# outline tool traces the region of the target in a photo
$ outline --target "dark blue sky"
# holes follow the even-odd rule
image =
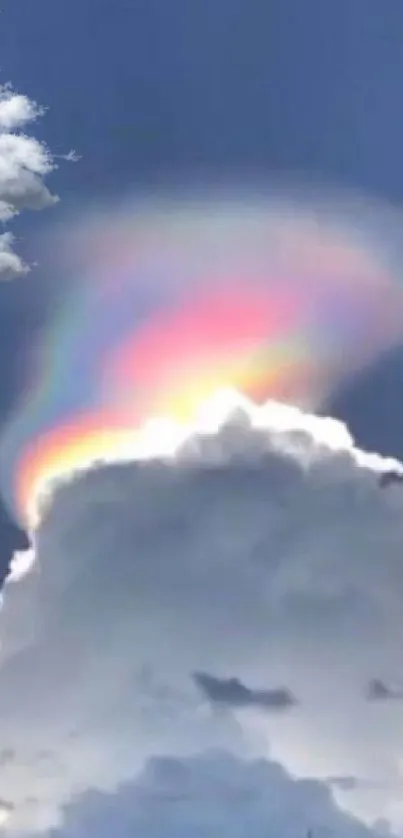
[[[398,0],[380,3],[373,0],[246,0],[59,0],[4,0],[0,41],[1,69],[15,86],[51,108],[40,130],[55,153],[72,146],[84,154],[83,164],[74,171],[62,172],[56,180],[65,200],[76,201],[83,192],[104,191],[141,178],[156,178],[161,171],[173,172],[192,165],[288,167],[316,172],[399,199],[403,193],[403,174],[398,168],[403,139],[402,98],[403,57],[402,44],[403,11]]]
[[[186,0],[3,0],[0,18],[1,78],[50,109],[34,133],[45,139],[54,153],[63,153],[74,147],[83,159],[76,165],[63,164],[52,178],[51,187],[61,195],[64,205],[51,211],[56,214],[86,198],[118,191],[140,181],[156,181],[165,176],[174,178],[197,166],[223,173],[228,169],[276,171],[291,169],[360,188],[394,201],[403,202],[403,5],[397,0]],[[403,457],[400,398],[403,368],[399,352],[363,377],[352,393],[342,394],[332,409],[350,422],[361,444]],[[4,418],[19,389],[20,351],[28,347],[31,334],[45,314],[37,270],[23,296],[17,282],[0,290],[0,420]],[[21,249],[29,248],[29,233],[46,223],[46,212],[37,216],[23,215],[14,228],[21,237]],[[14,535],[2,525],[0,517],[3,564]]]

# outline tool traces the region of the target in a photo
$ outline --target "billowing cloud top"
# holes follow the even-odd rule
[[[307,826],[359,838],[382,816],[397,830],[402,829],[401,758],[403,743],[403,701],[368,701],[368,684],[375,679],[394,684],[400,680],[403,621],[402,485],[383,485],[379,475],[402,466],[358,450],[344,425],[271,402],[260,409],[235,396],[229,411],[210,403],[202,426],[179,446],[174,457],[96,467],[58,488],[47,506],[35,536],[37,562],[17,584],[6,584],[2,616],[2,660],[0,697],[1,791],[8,812],[7,835],[30,836],[40,831],[57,838],[75,838],[89,834],[180,838],[193,833],[197,823],[202,838],[271,835],[274,823],[292,838]],[[216,706],[195,684],[195,673],[208,673],[221,688],[235,683],[237,695],[275,695],[281,689],[298,700],[282,713],[265,711],[253,701]],[[344,817],[322,783],[332,788],[339,804],[362,820]]]
[[[293,838],[300,823],[364,838],[382,817],[388,828],[403,831],[401,792],[403,705],[399,681],[403,629],[402,464],[360,451],[343,423],[310,414],[338,384],[401,338],[403,310],[397,253],[381,246],[378,214],[364,231],[357,223],[358,205],[347,218],[322,205],[320,213],[296,203],[248,196],[227,201],[188,195],[186,200],[151,199],[81,220],[57,246],[56,258],[67,290],[36,358],[41,361],[4,438],[1,457],[4,488],[14,515],[30,529],[31,550],[15,555],[5,587],[1,621],[0,753],[1,813],[5,835],[73,838],[93,832],[109,835],[184,838],[198,827],[201,838],[269,835],[275,823]],[[15,123],[21,104],[3,110],[3,125]],[[275,815],[272,801],[279,791],[282,796]]]
[[[133,459],[135,449],[143,449],[137,433],[149,418],[162,416],[191,422],[201,402],[222,387],[233,387],[257,401],[273,398],[316,409],[338,384],[402,337],[403,297],[394,255],[379,243],[380,213],[366,211],[371,223],[358,227],[361,205],[343,207],[328,196],[321,206],[288,196],[270,198],[259,192],[203,194],[185,190],[183,194],[153,197],[84,218],[59,241],[52,272],[62,276],[66,287],[64,300],[35,358],[41,359],[22,405],[13,419],[2,446],[3,486],[15,516],[27,526],[34,526],[38,493],[49,480],[99,460],[110,461]]]
[[[51,194],[45,184],[44,179],[55,167],[55,161],[44,143],[26,135],[20,130],[43,114],[43,110],[26,96],[15,93],[10,85],[0,85],[0,223],[8,222],[23,209],[43,209],[57,202],[57,196]],[[15,252],[13,248],[13,237],[10,232],[0,234],[0,279],[11,279],[28,272],[28,267]]]

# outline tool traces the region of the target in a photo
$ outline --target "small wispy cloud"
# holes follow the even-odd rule
[[[79,154],[75,149],[71,149],[68,153],[65,154],[53,155],[59,159],[65,160],[65,161],[74,163],[78,162],[82,159],[82,155]]]

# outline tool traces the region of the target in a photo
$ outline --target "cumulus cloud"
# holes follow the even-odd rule
[[[252,689],[243,684],[239,679],[234,677],[225,679],[215,677],[207,673],[194,673],[193,677],[197,685],[204,695],[214,704],[237,708],[255,707],[271,711],[288,709],[297,703],[295,698],[286,687],[278,687],[270,689]]]
[[[392,464],[359,451],[343,424],[272,404],[253,413],[243,403],[231,419],[187,438],[175,456],[96,467],[58,488],[48,502],[35,537],[36,560],[29,572],[5,587],[1,624],[0,740],[6,757],[1,766],[1,794],[12,808],[6,834],[29,835],[54,828],[76,837],[75,806],[87,811],[88,793],[101,809],[124,784],[142,784],[152,760],[168,756],[188,766],[201,753],[218,748],[241,762],[231,770],[251,776],[244,762],[252,757],[281,763],[294,778],[317,778],[332,787],[336,802],[370,824],[381,816],[397,830],[403,827],[401,792],[401,757],[403,746],[403,703],[367,701],[362,688],[379,671],[391,684],[400,670],[403,621],[402,488],[397,482],[381,489],[378,476]],[[217,713],[194,682],[194,673],[215,673],[225,684],[235,676],[249,690],[282,683],[299,702],[286,713],[262,713],[259,707],[233,707],[230,713]],[[328,778],[365,777],[368,781],[348,790]],[[263,791],[258,769],[256,776],[257,798]]]
[[[40,210],[50,206],[59,200],[50,192],[45,183],[45,178],[56,168],[54,159],[44,143],[22,133],[22,129],[28,124],[33,122],[43,114],[43,109],[26,96],[15,93],[10,85],[1,85],[0,90],[0,223],[8,222],[24,209]],[[13,250],[13,238],[8,232],[0,235],[0,279],[11,279],[28,272],[28,267]]]
[[[75,838],[91,835],[124,837],[140,835],[144,838],[186,838],[197,835],[201,838],[280,838],[304,838],[310,832],[319,836],[327,833],[344,838],[373,838],[374,834],[361,823],[337,809],[326,785],[312,780],[296,780],[291,778],[279,764],[266,760],[242,760],[224,752],[207,753],[186,759],[163,757],[150,760],[136,782],[122,786],[114,796],[90,792],[66,809],[66,821],[63,830],[52,833],[52,838],[62,838],[74,834]]]

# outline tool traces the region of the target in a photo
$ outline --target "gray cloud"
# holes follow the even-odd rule
[[[89,792],[67,808],[64,829],[52,833],[52,838],[83,838],[90,835],[124,838],[135,835],[144,838],[187,838],[191,836],[206,838],[305,838],[310,830],[313,838],[329,834],[336,835],[340,838],[372,838],[376,834],[338,809],[325,785],[311,780],[300,781],[292,779],[279,764],[265,760],[240,760],[228,753],[212,752],[181,760],[170,757],[161,757],[150,760],[136,782],[123,786],[113,796]]]
[[[298,704],[291,691],[284,687],[280,687],[269,689],[252,689],[243,684],[238,678],[218,678],[207,673],[194,673],[193,677],[196,684],[205,696],[214,704],[237,708],[255,707],[265,710],[275,711],[288,709]]]
[[[253,756],[279,761],[296,777],[366,776],[372,785],[347,791],[335,787],[337,802],[369,821],[382,815],[396,827],[403,822],[400,788],[403,739],[403,705],[392,701],[380,711],[379,703],[366,701],[361,688],[378,671],[392,680],[400,665],[403,622],[402,505],[401,487],[379,488],[380,459],[366,459],[352,445],[345,428],[333,422],[293,413],[300,430],[287,428],[273,405],[258,428],[244,413],[218,433],[191,439],[176,459],[95,468],[56,490],[36,535],[37,564],[18,583],[6,586],[1,622],[2,632],[0,710],[0,742],[15,755],[1,770],[2,794],[15,808],[7,828],[19,836],[62,826],[66,806],[89,791],[114,794],[122,784],[136,782],[151,758],[168,754],[181,761],[212,747],[222,749],[241,759]],[[294,712],[269,714],[234,708],[230,714],[215,714],[191,681],[193,673],[235,673],[243,685],[285,684],[300,703]]]
[[[0,766],[6,765],[7,764],[13,761],[15,757],[15,753],[13,749],[11,748],[3,748],[0,752]]]

